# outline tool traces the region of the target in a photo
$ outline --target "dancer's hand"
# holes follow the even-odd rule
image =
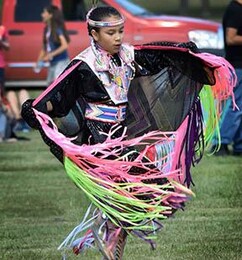
[[[33,104],[34,99],[29,99],[23,103],[21,113],[22,118],[25,120],[30,127],[36,129],[40,129],[41,127],[40,123],[39,122],[36,117],[35,113],[34,113],[32,104]]]

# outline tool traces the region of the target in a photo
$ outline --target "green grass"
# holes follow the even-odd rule
[[[24,141],[13,143],[0,143],[0,192],[1,196],[0,209],[0,259],[49,259],[61,259],[61,255],[57,250],[58,246],[66,236],[79,222],[88,205],[86,198],[67,177],[61,165],[49,152],[47,147],[42,142],[37,132],[32,132],[26,136],[31,136],[31,141]],[[205,156],[203,160],[193,171],[194,180],[196,185],[193,189],[197,196],[187,203],[185,210],[177,212],[174,217],[164,221],[164,228],[159,234],[157,244],[157,250],[151,251],[148,245],[135,238],[130,237],[124,255],[124,260],[134,260],[138,259],[145,260],[191,260],[229,259],[236,260],[242,259],[242,159],[233,157],[222,158]],[[87,259],[93,260],[102,258],[97,250],[91,250],[78,257],[71,253],[68,259]]]

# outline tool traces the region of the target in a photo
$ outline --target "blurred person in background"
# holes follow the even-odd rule
[[[5,27],[6,26],[0,25],[0,87],[1,95],[3,95],[4,91],[4,74],[6,63],[4,55],[4,51],[8,51],[10,47],[8,40],[8,36],[7,31]]]
[[[1,94],[0,96],[0,142],[7,140],[11,137],[11,124],[8,117],[6,108],[4,102],[3,96]]]
[[[7,100],[8,100],[11,107],[12,112],[14,119],[15,117],[15,122],[14,131],[30,132],[30,128],[24,120],[22,119],[21,114],[21,107],[24,102],[31,97],[26,89],[22,89],[18,91],[11,90],[7,92]]]
[[[232,155],[238,156],[242,156],[242,17],[242,0],[232,0],[228,5],[225,11],[223,18],[224,41],[225,45],[225,58],[232,64],[235,69],[238,80],[237,84],[234,90],[235,99],[238,109],[234,109],[232,99],[228,100],[226,106],[223,119],[220,126],[221,141],[221,145],[216,152],[217,142],[216,140],[213,149],[215,149],[215,155],[230,155],[229,145],[232,145]]]
[[[0,25],[0,142],[7,140],[13,137],[13,125],[14,117],[9,103],[5,96],[5,90],[4,86],[5,80],[5,68],[6,64],[4,52],[9,50],[10,46],[9,42],[8,41],[8,35],[6,27],[2,25]]]
[[[21,112],[21,107],[22,103],[28,99],[29,99],[29,95],[27,91],[23,89],[17,94],[16,93],[16,92],[12,90],[5,93],[5,69],[6,63],[4,55],[4,51],[8,51],[10,49],[10,45],[8,40],[8,36],[7,29],[2,24],[0,27],[0,83],[1,101],[1,106],[5,105],[5,109],[7,109],[7,110],[12,122],[15,124],[14,128],[21,131],[24,130],[29,131],[29,127],[21,117],[20,110]]]
[[[46,24],[43,34],[43,41],[42,48],[37,59],[35,70],[38,73],[42,66],[43,67],[45,62],[49,63],[47,79],[47,85],[50,85],[59,75],[64,69],[69,62],[70,61],[69,56],[67,51],[70,40],[65,26],[63,14],[59,8],[53,5],[51,5],[44,8],[41,14],[43,22]]]
[[[7,98],[3,95],[0,95],[0,142],[4,141],[9,142],[11,142],[21,140],[29,140],[29,138],[22,136],[17,135],[16,132],[16,127],[17,125],[15,116],[13,112],[12,107],[10,103]],[[23,121],[25,124],[27,129],[29,130],[30,128],[25,121]],[[23,131],[23,130],[24,129],[20,130]]]
[[[10,142],[16,141],[19,139],[14,132],[15,120],[11,107],[8,101],[5,96],[1,95],[0,96],[0,142],[7,141],[5,142]]]

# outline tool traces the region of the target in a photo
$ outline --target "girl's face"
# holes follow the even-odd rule
[[[117,25],[119,26],[108,27],[104,27],[100,28],[99,32],[92,30],[91,33],[94,39],[100,47],[112,55],[119,52],[121,44],[122,44],[124,33],[124,26],[122,25]],[[120,20],[120,17],[115,16],[111,16],[106,18],[102,21],[112,22],[115,21]]]
[[[52,14],[50,14],[45,8],[41,14],[43,22],[47,23],[51,20],[52,16]]]

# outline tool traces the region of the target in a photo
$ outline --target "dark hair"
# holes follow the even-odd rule
[[[103,21],[104,18],[113,16],[117,16],[121,18],[122,17],[120,13],[114,8],[110,6],[101,6],[93,9],[89,15],[89,17],[91,20],[98,21]],[[91,30],[93,30],[93,29],[98,32],[100,28],[92,26],[91,27],[88,23],[87,26],[87,27],[89,35],[91,36]]]
[[[53,5],[49,5],[44,8],[48,13],[52,14],[51,25],[51,36],[55,42],[59,44],[60,42],[57,32],[57,29],[61,29],[67,42],[70,42],[70,39],[66,29],[63,14],[62,12],[57,6]],[[44,36],[44,44],[46,44],[46,40]],[[47,28],[46,26],[45,31]]]

